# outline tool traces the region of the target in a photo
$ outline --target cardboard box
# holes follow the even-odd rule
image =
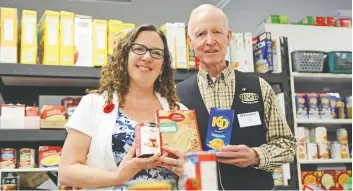
[[[23,10],[22,12],[22,16],[21,23],[19,31],[19,45],[20,63],[25,64],[36,64],[37,58],[37,48],[38,50],[37,41],[37,12],[35,11]]]
[[[189,69],[189,66],[187,61],[187,57],[186,52],[187,54],[186,43],[185,24],[186,23],[175,23],[175,47],[176,47],[175,51],[175,55],[177,55],[172,59],[175,59],[175,65],[177,69]]]
[[[111,57],[112,53],[113,55],[114,50],[117,46],[119,42],[120,38],[124,37],[126,34],[128,32],[134,29],[135,28],[135,24],[129,23],[123,23],[122,21],[118,20],[109,20],[108,23],[108,56]]]
[[[105,20],[94,20],[93,23],[93,66],[102,66],[107,64],[107,21]]]
[[[17,13],[17,9],[11,8],[0,8],[0,37],[1,35],[0,42],[0,63],[17,63],[17,54],[18,32],[18,28],[17,19],[18,21]]]
[[[244,34],[244,64],[243,69],[239,70],[241,71],[246,72],[254,72],[255,67],[254,66],[253,54],[252,39],[252,33],[247,32],[245,33]]]
[[[49,168],[58,167],[60,161],[60,157],[61,147],[59,146],[40,146],[38,150],[38,162],[39,168]]]
[[[232,33],[232,37],[230,45],[231,53],[230,52],[231,57],[232,65],[235,70],[238,70],[241,64],[242,66],[245,61],[244,58],[245,54],[244,45],[244,38],[243,33]]]
[[[74,59],[74,64],[77,66],[93,67],[92,66],[92,18],[91,16],[79,15],[75,15],[74,20],[74,44],[75,48]]]
[[[59,64],[63,66],[73,66],[74,64],[74,17],[74,13],[73,12],[69,12],[61,11],[60,14],[60,43],[59,41],[60,51]]]
[[[43,15],[40,21],[39,20],[40,31],[40,35],[39,56],[39,60],[40,64],[47,65],[59,65],[59,12],[52,11],[48,10],[46,10]]]
[[[169,111],[159,110],[156,115],[162,137],[161,142],[162,145],[171,147],[176,148],[183,152],[190,152],[201,151],[202,147],[196,117],[195,110],[174,110]]]
[[[172,68],[176,68],[176,53],[175,55],[176,49],[176,34],[175,36],[176,29],[177,27],[175,23],[167,23],[163,25],[160,28],[163,32],[165,35],[167,40],[168,46],[169,51],[172,57],[172,61],[171,66]]]
[[[259,73],[271,73],[273,70],[273,61],[272,48],[272,44],[271,33],[269,32],[264,32],[258,36],[253,38],[253,47],[254,55],[255,71]]]

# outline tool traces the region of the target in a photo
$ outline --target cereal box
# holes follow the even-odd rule
[[[40,32],[40,38],[39,53],[38,51],[39,56],[39,60],[40,64],[49,65],[59,65],[59,12],[52,11],[46,10],[43,15],[40,21],[39,20]]]
[[[65,66],[73,66],[74,64],[74,17],[74,13],[70,12],[61,11],[60,14],[60,53],[59,64]]]
[[[135,28],[135,24],[129,23],[123,23],[122,21],[118,20],[109,20],[108,23],[108,55],[110,56],[112,55],[114,50],[117,46],[119,42],[120,39],[124,36],[130,31]]]
[[[320,118],[323,119],[331,119],[333,118],[331,112],[331,107],[330,98],[329,94],[319,94],[319,106]]]
[[[17,19],[18,21],[17,13],[17,9],[11,8],[0,8],[0,63],[17,63],[17,48],[18,34],[17,29],[18,31]]]
[[[318,94],[316,93],[309,93],[308,95],[307,93],[308,107],[308,115],[309,119],[320,119],[319,105],[318,98]]]
[[[230,109],[225,109],[211,108],[209,119],[207,134],[207,136],[205,146],[205,150],[208,151],[208,150],[217,151],[226,145],[229,145],[231,140],[232,127],[234,116],[234,110]]]
[[[74,58],[74,62],[76,66],[81,66],[92,67],[92,17],[90,16],[79,15],[75,15],[74,22],[74,43],[75,49]]]
[[[269,73],[273,71],[273,61],[272,48],[272,44],[271,33],[269,32],[264,32],[258,36],[253,38],[254,59],[255,67],[255,71],[259,73]]]
[[[19,41],[20,59],[20,63],[25,64],[36,64],[37,58],[37,48],[38,50],[37,42],[37,12],[35,11],[23,10],[22,13],[22,18],[19,33]]]
[[[96,18],[93,22],[93,66],[102,66],[107,64],[107,21],[105,20],[96,20]]]
[[[159,110],[156,115],[157,115],[157,122],[159,123],[160,131],[162,136],[161,143],[164,146],[170,146],[178,149],[184,152],[188,152],[201,151],[202,149],[201,143],[195,111],[193,110],[173,110],[169,111]]]
[[[297,119],[307,119],[308,117],[307,107],[307,103],[306,94],[304,93],[296,93],[295,99],[296,101],[296,115]]]

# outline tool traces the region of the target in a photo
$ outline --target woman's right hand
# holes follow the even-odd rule
[[[148,158],[140,158],[134,157],[136,152],[136,146],[134,143],[128,153],[124,157],[119,165],[117,172],[117,178],[118,182],[124,183],[130,180],[131,179],[138,173],[144,169],[148,169],[157,167],[162,162],[158,161],[158,160],[160,156],[160,153],[156,153],[156,154]]]

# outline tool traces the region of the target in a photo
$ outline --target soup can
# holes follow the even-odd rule
[[[23,148],[19,150],[19,162],[18,164],[19,168],[35,168],[35,150],[31,148]]]
[[[2,148],[4,149],[0,149],[0,168],[3,169],[12,169],[16,168],[16,160],[17,162],[16,154],[16,150],[13,148]]]
[[[142,158],[146,157],[150,157],[157,153],[161,153],[161,137],[160,130],[157,124],[152,122],[143,122],[145,123],[140,123],[136,125],[135,129],[136,151],[136,156]]]

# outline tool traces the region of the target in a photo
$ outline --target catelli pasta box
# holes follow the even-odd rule
[[[197,123],[195,111],[193,110],[173,110],[169,111],[159,110],[157,113],[157,122],[159,123],[160,131],[162,136],[161,143],[164,146],[169,146],[180,150],[184,152],[192,152],[201,151],[202,149],[200,137]]]

